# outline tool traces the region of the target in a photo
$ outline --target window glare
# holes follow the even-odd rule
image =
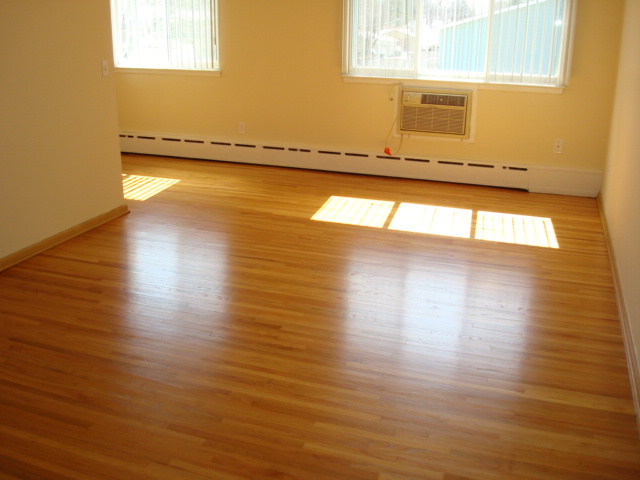
[[[217,55],[216,28],[216,0],[111,0],[114,50],[115,66],[123,68],[152,68],[156,69],[213,70],[219,68]]]
[[[544,85],[562,85],[569,24],[571,0],[350,0],[348,35],[346,35],[347,74],[351,75],[472,81]]]

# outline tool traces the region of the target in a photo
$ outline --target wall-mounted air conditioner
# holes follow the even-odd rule
[[[399,105],[400,110],[398,116],[398,134],[416,134],[465,139],[470,137],[470,116],[472,95],[472,91],[450,91],[426,89],[406,88],[402,89]]]

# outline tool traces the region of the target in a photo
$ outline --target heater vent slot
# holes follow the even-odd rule
[[[470,167],[487,168],[494,168],[494,166],[493,165],[485,164],[468,163],[469,168]]]
[[[426,163],[430,163],[430,159],[416,158],[405,157],[405,161],[420,162]]]
[[[416,134],[447,137],[452,138],[469,138],[469,116],[471,105],[472,91],[452,91],[440,92],[416,89],[403,89],[401,95],[398,117],[398,132],[402,134]]]

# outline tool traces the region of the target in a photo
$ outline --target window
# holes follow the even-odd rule
[[[572,11],[575,0],[345,0],[345,74],[355,76],[404,78],[432,80],[563,86],[566,80]]]
[[[213,71],[219,69],[217,46],[217,0],[111,0],[115,67],[134,68]]]

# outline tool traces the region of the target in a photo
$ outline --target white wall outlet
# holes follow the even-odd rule
[[[102,60],[102,75],[106,77],[107,76],[109,75],[109,64],[108,60]]]
[[[561,154],[563,149],[563,139],[555,139],[554,141],[554,145],[553,149],[554,153],[559,154]]]
[[[245,133],[245,122],[241,121],[238,124],[238,132],[241,133]]]

